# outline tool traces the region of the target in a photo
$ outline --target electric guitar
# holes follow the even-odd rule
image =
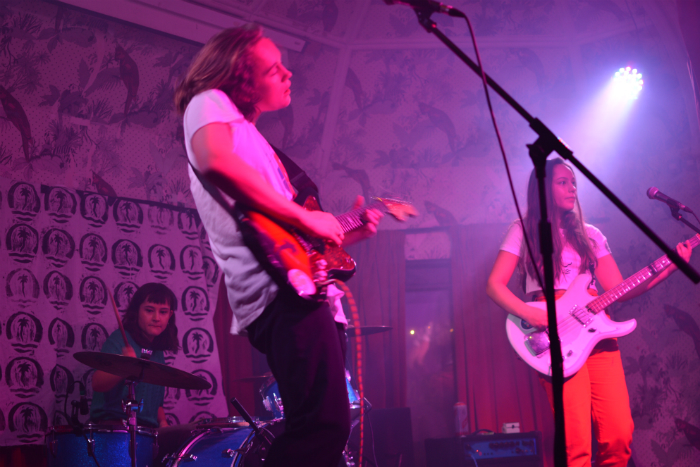
[[[344,249],[333,242],[308,235],[291,226],[282,224],[257,211],[246,209],[237,203],[234,212],[243,235],[244,242],[251,250],[258,261],[278,284],[291,286],[301,298],[313,301],[325,300],[325,287],[336,280],[346,281],[354,275],[356,268],[356,263]],[[336,217],[345,234],[363,226],[362,215],[369,209],[376,209],[391,215],[400,221],[405,221],[408,217],[417,215],[416,209],[408,203],[394,199],[384,198],[374,198],[372,203]],[[302,206],[308,210],[320,210],[319,204],[315,197],[309,196]]]
[[[664,270],[673,263],[665,255],[631,276],[620,284],[597,297],[591,296],[586,289],[590,281],[590,276],[582,275],[576,277],[564,295],[556,301],[556,310],[558,329],[562,349],[564,378],[572,376],[581,368],[598,342],[604,339],[628,335],[636,328],[637,322],[633,319],[622,322],[614,322],[603,312],[606,308],[655,274]],[[506,330],[509,341],[516,352],[527,364],[542,374],[551,376],[551,360],[548,330],[539,330],[520,317],[509,314],[506,323]],[[689,240],[692,249],[700,244],[700,235],[696,235]],[[527,305],[546,310],[546,302],[529,302]]]

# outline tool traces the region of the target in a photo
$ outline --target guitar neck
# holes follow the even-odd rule
[[[381,201],[375,201],[371,203],[336,217],[343,229],[343,233],[347,233],[363,226],[364,222],[362,219],[362,215],[369,209],[375,209],[383,211],[386,211],[386,207]]]
[[[672,263],[666,254],[631,276],[615,287],[609,290],[588,304],[588,308],[595,313],[600,312],[643,283],[654,275],[663,271],[672,264]],[[688,240],[692,249],[700,244],[700,234],[693,236]]]

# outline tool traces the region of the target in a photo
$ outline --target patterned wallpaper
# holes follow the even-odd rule
[[[200,0],[201,5],[216,4],[245,18],[255,14],[305,38],[303,52],[282,51],[293,74],[293,104],[286,110],[262,117],[258,127],[273,142],[297,160],[320,185],[326,209],[338,214],[348,208],[357,194],[398,196],[414,203],[423,213],[407,227],[510,222],[516,216],[479,80],[419,26],[410,8],[374,0],[227,0]],[[675,2],[663,0],[457,0],[451,3],[471,15],[486,71],[532,113],[570,144],[581,161],[671,245],[690,235],[690,230],[670,221],[666,207],[643,196],[649,185],[700,209],[698,161],[700,135],[684,47],[678,31]],[[28,182],[191,206],[180,123],[171,106],[173,86],[199,46],[52,2],[8,0],[0,2],[0,175]],[[696,346],[700,339],[700,292],[679,273],[654,291],[615,310],[617,319],[638,318],[640,328],[621,342],[635,418],[634,462],[641,466],[688,466],[700,463],[697,428],[700,424],[700,358]],[[580,175],[580,194],[588,219],[606,233],[624,276],[631,274],[661,254]],[[531,165],[524,146],[536,138],[524,122],[495,95],[494,107],[521,201]],[[631,104],[610,104],[602,92],[613,70],[629,64],[644,70],[646,86],[640,99]],[[450,255],[443,234],[407,236],[408,259],[442,258]],[[469,54],[473,54],[465,24],[448,17],[433,18]],[[380,228],[406,228],[387,220]]]

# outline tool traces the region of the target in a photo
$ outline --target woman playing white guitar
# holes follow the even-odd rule
[[[603,339],[596,345],[579,371],[564,381],[564,405],[568,467],[591,466],[591,419],[598,444],[596,467],[626,466],[631,453],[630,446],[634,427],[629,404],[629,398],[619,351],[616,339]],[[607,291],[624,281],[603,234],[597,228],[584,223],[577,195],[576,179],[573,170],[560,157],[547,160],[546,170],[548,211],[553,232],[555,289],[559,298],[580,275],[588,276],[587,288],[590,295],[597,295],[595,280]],[[502,244],[487,283],[487,295],[509,313],[528,322],[533,327],[543,329],[547,326],[546,310],[526,304],[506,287],[517,266],[524,276],[525,291],[533,302],[541,300],[542,293],[537,281],[537,268],[543,276],[537,233],[539,210],[536,178],[533,170],[528,184],[528,208],[523,222],[533,250],[535,265],[529,259],[523,241],[523,227],[519,220],[511,225]],[[640,295],[668,277],[677,268],[671,265],[624,295],[624,300]],[[691,246],[686,242],[677,245],[677,251],[684,260],[688,261],[691,255]],[[540,380],[552,403],[551,381],[540,373]],[[559,320],[560,331],[563,323]]]

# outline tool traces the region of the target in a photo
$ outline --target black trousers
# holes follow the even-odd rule
[[[345,377],[344,357],[346,342],[343,327],[336,324],[330,310],[328,303],[310,304],[301,299],[292,292],[280,290],[277,297],[247,329],[250,342],[258,350],[266,355],[268,364],[277,382],[284,407],[285,423],[285,432],[274,440],[265,462],[265,467],[283,466],[338,467],[350,430],[350,413]]]

